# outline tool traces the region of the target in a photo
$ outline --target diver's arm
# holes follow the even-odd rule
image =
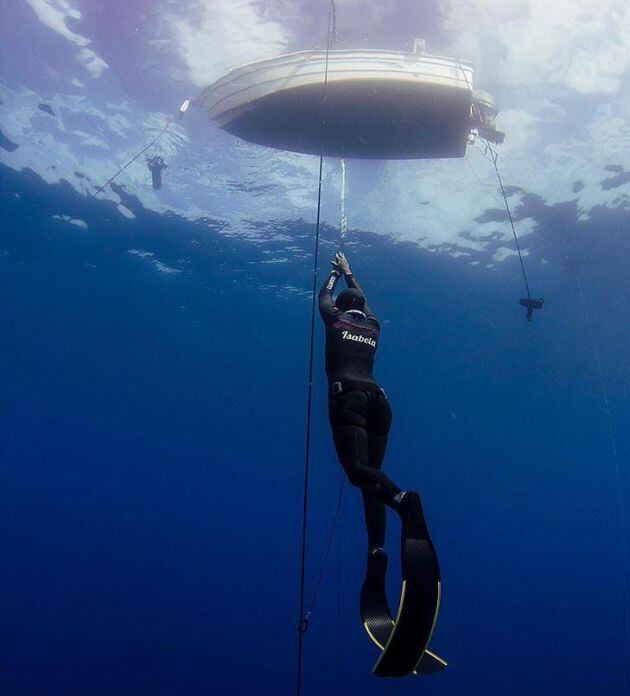
[[[323,319],[325,320],[334,316],[335,312],[335,305],[332,296],[332,294],[339,279],[341,274],[337,268],[333,268],[324,283],[320,289],[318,299],[320,313]]]

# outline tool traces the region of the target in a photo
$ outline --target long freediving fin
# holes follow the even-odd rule
[[[406,513],[403,517],[403,525],[401,538],[402,591],[397,614],[393,628],[373,671],[376,676],[403,676],[414,673],[416,666],[420,664],[433,632],[439,608],[441,588],[439,566],[436,553],[429,536],[418,493],[409,492],[406,504]]]
[[[403,676],[407,674],[430,674],[444,669],[447,663],[432,652],[426,649],[434,626],[439,606],[440,584],[437,557],[429,537],[418,494],[410,493],[408,512],[404,519],[401,541],[403,576],[403,586],[396,621],[392,618],[387,599],[385,584],[388,556],[381,548],[369,555],[366,576],[362,587],[360,607],[363,625],[370,638],[382,651],[373,671],[377,676]]]

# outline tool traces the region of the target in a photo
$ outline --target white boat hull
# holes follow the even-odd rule
[[[219,127],[253,143],[296,152],[351,158],[398,159],[458,157],[464,156],[471,127],[471,108],[473,97],[473,68],[470,63],[423,54],[362,50],[329,51],[326,90],[326,51],[305,51],[249,64],[233,70],[204,91],[199,100]],[[325,116],[326,123],[322,143],[322,121]]]

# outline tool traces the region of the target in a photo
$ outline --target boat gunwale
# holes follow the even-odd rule
[[[263,59],[232,68],[224,75],[206,87],[200,95],[201,100],[207,99],[210,92],[215,91],[231,81],[265,69],[264,64],[268,64],[268,69],[288,68],[293,64],[303,63],[305,68],[309,61],[305,57],[318,55],[323,62],[326,58],[326,50],[308,50],[278,55],[273,58]],[[334,64],[336,56],[347,59],[351,54],[355,54],[358,60],[361,54],[369,54],[367,60],[376,59],[379,55],[384,63],[390,55],[392,60],[403,57],[416,59],[418,64],[426,63],[441,66],[447,68],[459,68],[463,74],[470,73],[470,83],[474,74],[474,65],[469,61],[453,58],[403,52],[384,51],[375,49],[345,49],[332,51],[328,55],[329,72],[335,72]],[[399,68],[399,72],[408,72]],[[318,73],[324,72],[319,68]]]
[[[387,77],[339,77],[335,80],[334,76],[329,75],[329,83],[351,82],[355,83],[363,81],[390,83],[410,83],[419,87],[438,86],[451,91],[465,91],[470,93],[472,98],[473,91],[471,83],[458,77],[436,77],[443,82],[433,82],[421,79],[422,76],[436,78],[433,73],[415,73],[411,75],[405,71],[399,71],[395,78],[390,71]],[[274,78],[248,86],[242,86],[238,89],[215,100],[210,104],[206,104],[212,97],[206,96],[201,98],[202,103],[212,118],[216,118],[233,110],[245,107],[267,97],[296,89],[307,87],[323,86],[323,82],[313,80],[304,84],[289,86],[279,89],[272,89],[252,99],[243,100],[241,104],[228,108],[222,111],[221,106],[224,102],[250,90],[260,88],[275,82],[285,81],[289,78],[275,77]],[[310,73],[302,73],[300,77],[307,78],[314,75],[321,75],[321,70]],[[357,68],[356,72],[367,72]],[[452,84],[447,84],[450,78]],[[348,69],[345,73],[353,72]]]

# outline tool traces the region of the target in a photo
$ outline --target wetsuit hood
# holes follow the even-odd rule
[[[357,310],[362,312],[364,310],[365,302],[365,297],[361,291],[355,288],[347,288],[340,293],[336,299],[335,304],[337,308],[343,312],[351,310]]]

